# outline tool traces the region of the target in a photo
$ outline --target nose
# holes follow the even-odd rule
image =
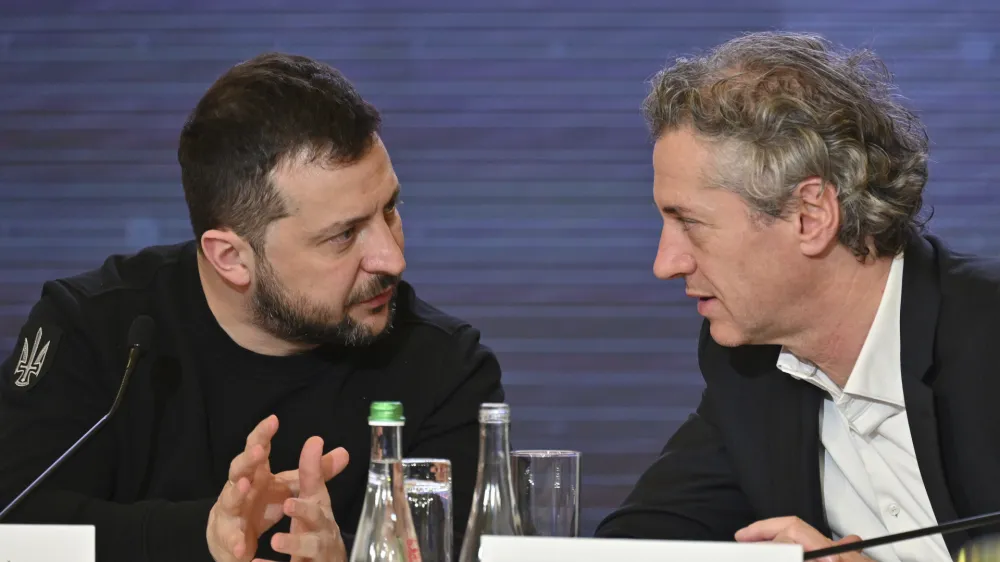
[[[693,274],[696,268],[696,263],[688,248],[686,242],[679,239],[678,235],[668,231],[668,225],[663,226],[656,255],[653,266],[654,275],[660,279],[668,280]]]
[[[400,228],[395,229],[384,221],[374,221],[366,231],[366,235],[362,268],[371,273],[377,273],[398,276],[402,274],[406,267],[403,251],[402,233]]]

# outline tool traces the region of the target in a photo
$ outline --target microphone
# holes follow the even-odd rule
[[[897,533],[875,538],[816,550],[804,553],[804,561],[853,551],[858,551],[868,548],[940,533],[942,534],[988,526],[992,524],[1000,523],[1000,511],[956,520],[951,522],[930,527]]]
[[[140,357],[151,348],[155,326],[153,319],[145,315],[140,315],[133,320],[128,333],[128,340],[129,353],[123,377],[116,396],[109,411],[64,453],[0,512],[0,521],[57,468],[94,434],[104,426],[109,418],[116,412],[122,401],[127,385]]]

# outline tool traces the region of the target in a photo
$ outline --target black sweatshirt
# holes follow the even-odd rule
[[[478,453],[477,409],[481,403],[503,401],[500,368],[493,353],[479,343],[479,331],[421,301],[405,281],[399,285],[396,317],[389,335],[368,348],[330,348],[284,357],[264,356],[237,346],[219,326],[206,303],[197,272],[195,243],[149,248],[129,257],[113,256],[99,269],[75,277],[46,283],[18,338],[13,352],[0,367],[0,508],[8,503],[109,410],[124,372],[129,326],[138,315],[148,315],[156,322],[152,350],[142,357],[129,383],[123,404],[107,425],[6,517],[5,522],[89,524],[97,527],[97,559],[103,562],[211,561],[206,542],[207,515],[226,481],[231,460],[244,449],[246,438],[255,425],[272,413],[279,417],[279,430],[273,441],[270,459],[273,473],[297,468],[299,453],[308,436],[321,435],[327,450],[343,445],[351,456],[347,469],[328,483],[334,514],[348,542],[355,531],[363,502],[370,450],[369,407],[372,401],[397,400],[404,404],[404,456],[447,458],[453,463],[453,498],[456,543],[460,543],[470,508]],[[279,560],[288,558],[270,551],[270,535],[288,529],[287,517],[261,539],[258,556]]]

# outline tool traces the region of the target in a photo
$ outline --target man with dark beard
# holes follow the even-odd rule
[[[98,270],[45,284],[8,359],[0,367],[0,507],[7,504],[107,412],[118,391],[129,350],[127,335],[136,317],[148,316],[156,331],[137,363],[121,404],[108,423],[12,510],[5,521],[95,525],[99,561],[247,561],[260,558],[329,561],[345,560],[364,500],[370,444],[367,416],[372,401],[401,401],[405,415],[404,456],[448,458],[452,461],[456,540],[460,543],[470,505],[477,460],[477,409],[482,402],[503,401],[498,361],[480,342],[478,330],[423,303],[401,277],[405,267],[397,178],[379,134],[380,116],[337,70],[303,57],[267,53],[228,70],[206,93],[183,127],[178,154],[195,241],[112,257]]]

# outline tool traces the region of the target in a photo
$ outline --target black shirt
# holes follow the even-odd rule
[[[405,456],[449,458],[453,466],[453,495],[456,538],[460,541],[471,504],[478,452],[478,407],[482,402],[504,401],[498,362],[490,350],[479,343],[479,331],[419,300],[408,283],[399,284],[396,316],[389,335],[365,348],[330,347],[286,357],[264,356],[240,347],[221,329],[207,305],[198,276],[195,243],[149,248],[133,256],[112,256],[99,270],[45,284],[11,355],[0,367],[0,506],[4,506],[107,412],[119,387],[127,357],[127,333],[134,318],[145,313],[156,321],[152,350],[141,358],[129,383],[123,404],[107,425],[7,516],[6,522],[95,524],[99,561],[210,561],[206,541],[207,516],[226,480],[230,461],[244,449],[247,434],[265,417],[276,413],[280,425],[269,456],[273,473],[296,468],[302,446],[310,435],[322,436],[325,450],[345,446],[351,457],[348,467],[328,484],[336,519],[349,542],[362,508],[371,445],[367,416],[372,401],[397,400],[404,404],[403,446]],[[270,535],[289,526],[287,518],[262,537],[257,555],[277,560],[288,559],[269,550]]]

